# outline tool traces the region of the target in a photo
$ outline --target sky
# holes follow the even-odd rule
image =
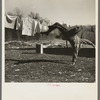
[[[22,9],[21,10],[24,14],[24,16],[27,16],[31,11],[34,12],[39,13],[40,16],[44,18],[48,18],[50,21],[54,23],[54,22],[65,23],[68,25],[92,25],[96,24],[96,17],[95,12],[96,14],[95,9],[96,11],[95,5],[95,1],[97,0],[5,0],[5,12],[13,11],[16,8]]]

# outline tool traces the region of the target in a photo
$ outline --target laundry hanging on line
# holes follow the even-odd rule
[[[42,28],[42,27],[39,21],[38,22],[36,28],[36,33],[40,33]]]
[[[33,36],[34,36],[34,33],[35,35],[37,31],[37,27],[38,21],[35,20],[29,17],[30,18],[24,18],[22,19],[23,23],[22,30],[22,35]]]
[[[32,20],[28,18],[23,18],[22,21],[23,21],[22,34],[22,35],[26,35],[31,36],[32,32]]]
[[[5,14],[5,28],[15,29],[16,26],[15,25],[17,17],[18,16],[10,16],[12,15]]]
[[[45,32],[49,29],[48,28],[47,24],[43,21],[41,24],[41,32]]]
[[[22,30],[22,22],[21,18],[17,17],[15,25],[16,26],[16,30]]]
[[[5,17],[5,28],[13,29],[18,30],[22,30],[22,23],[21,19],[17,16],[13,16],[6,14]]]
[[[40,21],[30,18],[32,17],[24,18],[20,18],[17,16],[13,16],[6,14],[5,17],[5,28],[13,29],[18,30],[22,30],[22,35],[33,36],[37,33],[44,32],[49,29],[48,28],[48,27],[44,21],[41,23],[40,22]]]
[[[36,30],[38,22],[37,20],[33,19],[32,32],[33,30],[32,35],[33,37],[35,35],[37,30]]]

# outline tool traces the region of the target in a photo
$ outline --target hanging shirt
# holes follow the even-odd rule
[[[33,27],[32,25],[33,29],[32,31],[32,35],[33,37],[35,33],[36,34],[37,29],[36,31],[37,23],[38,23],[34,18],[33,23]]]
[[[17,16],[13,16],[6,14],[5,17],[5,28],[15,29],[13,28],[15,28],[15,24]]]
[[[34,32],[34,26],[35,28],[34,23],[34,19],[30,18],[24,18],[22,19],[23,23],[22,30],[22,35],[33,36]]]
[[[16,23],[16,30],[22,30],[22,22],[20,18],[18,17],[17,16]]]
[[[39,20],[36,27],[36,33],[40,33],[41,31],[41,26]]]
[[[48,31],[49,28],[48,28],[47,24],[43,21],[41,25],[42,26],[41,31],[41,32],[45,32]]]

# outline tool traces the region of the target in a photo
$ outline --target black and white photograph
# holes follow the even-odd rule
[[[34,88],[36,89],[34,84],[38,84],[38,90],[39,88],[39,84],[47,84],[46,87],[57,88],[61,88],[61,92],[68,84],[72,84],[69,86],[72,87],[72,94],[75,94],[72,99],[71,94],[71,88],[67,87],[64,91],[64,99],[60,97],[60,91],[58,91],[59,98],[54,100],[62,100],[60,99],[66,100],[65,91],[69,90],[69,100],[96,100],[97,96],[95,91],[97,86],[97,68],[98,70],[97,61],[97,51],[98,47],[97,38],[98,34],[97,29],[98,29],[97,22],[98,21],[97,16],[97,4],[98,0],[4,0],[3,3],[3,30],[2,34],[3,42],[2,41],[3,47],[3,63],[2,67],[3,73],[3,80],[4,84],[14,85],[19,84],[33,84]],[[75,83],[82,87],[82,91],[87,91],[83,93],[78,98],[79,90],[81,91],[81,87],[77,88],[78,86],[74,87]],[[23,100],[42,100],[40,99],[29,99],[33,96],[29,93],[28,97]],[[25,94],[23,93],[25,97],[29,89],[24,90]],[[8,98],[11,100],[16,95],[12,93],[12,97]],[[87,84],[87,89],[81,84]],[[20,96],[20,92],[16,91]],[[6,96],[3,100],[7,100]],[[73,99],[76,95],[77,99]],[[17,85],[16,89],[20,87]],[[82,99],[81,96],[86,97]],[[50,98],[45,100],[52,100]],[[10,88],[11,87],[6,87],[10,90]],[[21,90],[21,85],[19,90]],[[11,96],[10,91],[9,96]],[[39,98],[36,94],[35,96]],[[53,92],[49,92],[51,93],[53,94]],[[15,87],[11,89],[14,89]],[[93,97],[90,96],[93,95]],[[19,98],[19,96],[16,97]],[[39,92],[34,92],[37,93]]]
[[[90,82],[95,82],[95,65],[96,37],[96,27],[95,4],[95,0],[49,0],[51,1],[43,0],[32,0],[28,1],[20,0],[22,1],[14,0],[6,0],[5,3],[5,82]]]

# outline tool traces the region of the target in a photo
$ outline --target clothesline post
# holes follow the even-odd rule
[[[36,53],[44,54],[43,53],[43,44],[36,44]]]
[[[27,42],[28,40],[28,35],[27,37]]]
[[[19,31],[17,31],[18,37],[18,41],[20,41],[20,35]]]
[[[41,41],[43,38],[42,39],[43,35],[41,35],[41,36]]]

